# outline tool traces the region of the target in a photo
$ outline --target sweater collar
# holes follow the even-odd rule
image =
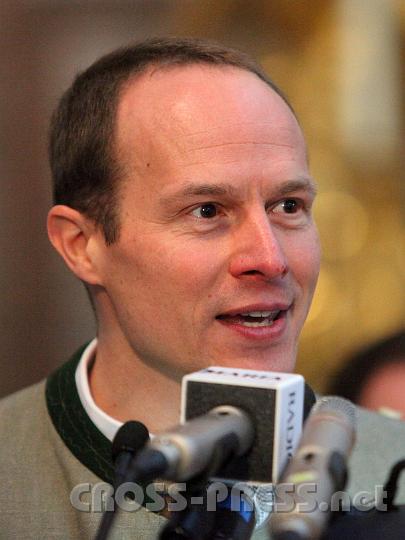
[[[111,454],[112,445],[110,440],[96,427],[87,414],[79,397],[75,377],[76,370],[86,346],[79,349],[68,362],[63,365],[48,378],[46,386],[46,401],[49,414],[56,430],[73,455],[85,466],[106,482],[113,483],[114,469]]]

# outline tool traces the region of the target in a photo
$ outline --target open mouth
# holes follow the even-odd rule
[[[246,327],[268,327],[273,325],[275,321],[279,319],[285,312],[284,310],[276,310],[274,311],[255,311],[237,314],[235,315],[220,315],[215,318],[217,319],[230,324],[238,324],[242,325]]]

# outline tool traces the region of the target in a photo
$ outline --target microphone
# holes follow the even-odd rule
[[[317,540],[323,532],[328,522],[333,494],[344,489],[347,479],[347,459],[354,444],[356,423],[356,410],[354,405],[346,399],[332,396],[320,399],[313,408],[304,427],[302,438],[296,453],[291,460],[282,476],[281,482],[276,488],[276,511],[270,518],[270,530],[273,540]]]
[[[138,455],[131,466],[131,481],[143,483],[158,478],[176,481],[190,480],[191,493],[198,491],[208,478],[221,480],[231,486],[240,480],[242,491],[246,488],[246,481],[267,486],[269,482],[277,478],[280,470],[296,448],[302,428],[303,412],[310,408],[315,401],[315,397],[310,387],[305,385],[303,377],[296,374],[239,369],[211,367],[184,377],[182,383],[181,425],[157,436]],[[206,520],[207,513],[189,508],[169,523],[165,534],[179,534],[180,529],[184,530],[182,534],[201,534],[208,539],[203,530],[212,526]],[[233,529],[233,535],[246,533],[254,522],[254,515],[241,513],[236,517],[225,507],[220,528]],[[195,523],[202,519],[198,527]]]
[[[233,456],[240,456],[246,453],[252,445],[254,437],[254,429],[251,420],[243,410],[232,406],[223,405],[214,408],[206,414],[193,419],[167,432],[155,436],[151,442],[136,457],[132,467],[133,478],[138,481],[152,480],[157,477],[175,481],[182,481],[190,479],[204,473],[208,475],[210,471],[215,472],[225,461]]]
[[[316,400],[309,386],[305,385],[303,377],[297,374],[221,367],[210,367],[185,376],[182,382],[181,422],[190,421],[216,407],[224,404],[242,409],[248,415],[255,431],[254,443],[247,454],[227,461],[216,473],[215,479],[230,484],[237,482],[245,482],[257,485],[275,483],[298,444],[302,429],[303,414]]]
[[[188,479],[203,472],[217,475],[216,479],[232,484],[239,481],[257,484],[275,482],[289,457],[293,454],[301,435],[305,393],[305,406],[315,401],[312,390],[305,386],[303,377],[297,374],[217,367],[210,367],[183,377],[182,386],[181,421],[184,427],[179,426],[170,432],[156,438],[148,446],[148,472],[144,466],[133,472],[149,479],[160,477],[177,481]],[[224,441],[241,437],[239,429],[244,430],[248,439],[255,437],[248,445],[243,442],[241,450],[236,442],[228,448]],[[218,415],[214,410],[225,405],[229,407],[227,414]],[[204,470],[215,456],[215,462],[209,471]],[[249,419],[251,428],[247,427]],[[227,458],[232,454],[232,459]]]
[[[149,433],[145,425],[137,421],[128,421],[121,426],[117,432],[112,443],[112,457],[115,468],[114,477],[114,488],[117,489],[120,485],[126,481],[131,462],[134,457],[145,445],[149,440]]]
[[[135,421],[128,421],[121,426],[115,436],[112,445],[112,457],[114,465],[114,491],[123,483],[128,480],[130,465],[134,457],[145,445],[149,439],[149,433],[146,427],[141,422]],[[116,515],[116,505],[113,511],[105,511],[96,536],[94,540],[106,540]]]

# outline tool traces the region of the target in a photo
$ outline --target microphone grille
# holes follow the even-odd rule
[[[337,396],[326,396],[319,399],[315,404],[310,414],[319,414],[325,413],[334,414],[344,418],[348,422],[352,428],[355,428],[357,423],[357,417],[356,408],[352,402],[344,398]]]

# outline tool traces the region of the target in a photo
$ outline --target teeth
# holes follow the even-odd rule
[[[274,321],[269,319],[265,319],[261,322],[247,322],[245,321],[241,323],[243,326],[250,327],[258,327],[269,326],[273,325],[273,323]]]
[[[278,312],[266,311],[252,311],[254,312],[249,312],[241,313],[240,315],[244,316],[259,317],[268,317],[272,315],[277,313]]]

